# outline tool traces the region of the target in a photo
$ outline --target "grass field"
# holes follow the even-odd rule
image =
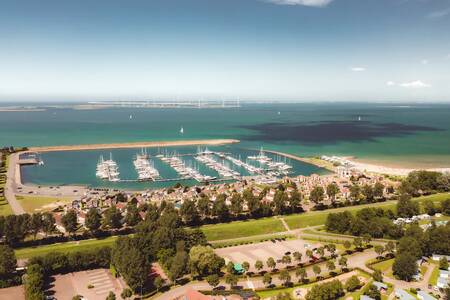
[[[11,208],[9,204],[3,196],[0,196],[0,216],[4,216],[9,215],[13,213]],[[2,166],[0,173],[0,188],[5,188],[6,182],[6,173],[8,168],[9,162],[9,156],[6,156],[5,167],[3,168]]]
[[[428,284],[432,284],[430,285],[435,286],[437,283],[437,279],[438,281],[440,271],[439,270],[439,266],[436,264],[432,263],[431,262],[430,267],[434,268],[430,277]]]
[[[38,211],[42,212],[43,211],[48,211],[52,209],[50,207],[44,208],[46,207],[43,207],[56,202],[60,202],[63,204],[67,203],[71,201],[71,199],[66,197],[61,197],[57,198],[53,197],[31,196],[16,196],[16,199],[27,213],[33,213]]]
[[[89,240],[68,242],[42,246],[36,247],[29,247],[15,250],[15,252],[17,259],[21,259],[30,258],[35,256],[44,255],[50,252],[61,252],[66,253],[76,251],[89,249],[93,249],[104,246],[111,246],[117,238],[117,236],[113,236],[102,239],[93,239]]]
[[[5,216],[9,215],[13,213],[11,208],[9,204],[4,198],[0,198],[0,216]]]
[[[269,234],[285,231],[286,230],[283,226],[280,220],[275,218],[263,218],[265,219],[253,220],[241,221],[202,226],[201,229],[206,236],[208,241],[224,240],[229,239],[247,237],[258,235]]]

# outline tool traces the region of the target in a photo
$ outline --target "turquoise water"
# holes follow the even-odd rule
[[[320,104],[302,104],[244,104],[242,108],[230,109],[141,109],[137,108],[90,110],[52,109],[41,112],[0,112],[0,145],[30,146],[57,145],[192,139],[231,138],[241,139],[241,148],[259,149],[262,145],[267,149],[308,156],[323,155],[348,155],[372,161],[380,161],[395,165],[407,166],[413,164],[423,166],[450,166],[450,104],[432,104],[391,105],[375,103],[363,104],[324,103]],[[184,135],[179,134],[180,126],[184,126]]]
[[[111,154],[118,165],[120,173],[120,179],[125,180],[136,180],[137,175],[132,162],[135,155],[141,151],[141,149],[117,149],[113,150],[99,150],[54,152],[42,153],[42,158],[45,163],[43,166],[22,166],[22,179],[24,183],[31,183],[41,185],[57,185],[72,184],[87,185],[95,187],[109,187],[133,189],[140,190],[150,188],[173,186],[176,182],[117,182],[113,183],[96,178],[95,174],[97,162],[101,154],[107,159]],[[150,148],[146,151],[151,155],[151,160],[160,173],[161,178],[166,179],[174,179],[179,177],[175,171],[167,164],[154,156],[158,154],[163,154],[167,153],[180,155],[187,154],[192,154],[197,152],[197,147],[169,147],[167,148]],[[322,174],[326,172],[325,170],[312,165],[293,160],[286,159],[286,162],[293,167],[291,175],[309,175],[314,173],[318,174]],[[210,147],[209,150],[225,152],[235,157],[244,160],[247,156],[257,154],[257,151],[241,148],[235,145],[230,146]],[[196,168],[201,174],[219,177],[219,174],[205,165],[196,161],[193,156],[188,155],[181,157],[185,164]],[[244,176],[250,175],[245,169],[225,161],[226,165]],[[267,153],[266,155],[275,160],[285,161],[284,159],[278,156]],[[198,184],[198,182],[191,180],[183,180],[182,183],[186,185]],[[257,162],[253,162],[254,165],[259,166]],[[218,156],[216,160],[220,160]]]

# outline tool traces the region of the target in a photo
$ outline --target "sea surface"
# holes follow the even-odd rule
[[[391,166],[410,167],[450,167],[450,104],[398,104],[372,103],[365,104],[341,103],[246,104],[239,108],[194,109],[190,108],[147,109],[139,108],[121,108],[90,110],[75,110],[67,108],[50,108],[45,111],[27,112],[0,112],[0,145],[29,146],[62,145],[125,142],[229,138],[242,140],[240,144],[232,147],[242,149],[258,149],[262,146],[267,149],[303,156],[333,155],[352,156],[364,161],[380,163]],[[74,160],[81,164],[89,164],[91,169],[98,159],[99,152],[90,151],[86,153],[72,153],[68,159],[67,154],[55,153],[44,154],[44,159],[49,163],[58,156],[63,156],[54,163],[63,166],[65,160]],[[30,172],[25,172],[27,180],[38,182],[39,176]],[[86,173],[82,170],[76,183],[81,183],[92,180],[82,180]],[[132,150],[124,150],[129,161]],[[76,168],[67,172],[80,172]],[[119,152],[112,154],[120,158]],[[182,126],[185,133],[179,133]]]

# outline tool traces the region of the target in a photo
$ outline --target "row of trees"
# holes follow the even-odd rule
[[[421,170],[417,171],[410,172],[408,176],[402,181],[400,188],[401,192],[409,194],[413,196],[418,196],[424,194],[429,194],[439,192],[445,192],[450,190],[450,178],[448,174],[444,174],[439,172]]]
[[[395,215],[391,210],[384,210],[380,208],[365,208],[358,211],[355,216],[348,211],[336,213],[330,213],[327,217],[326,223],[325,225],[327,230],[331,232],[361,236],[368,235],[375,238],[400,238],[403,234],[403,230],[401,226],[393,224],[392,220]]]

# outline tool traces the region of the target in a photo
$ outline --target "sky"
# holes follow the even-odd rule
[[[95,0],[10,0],[0,0],[0,101],[129,100],[174,99],[224,99],[302,101],[417,101],[422,102],[450,101],[450,0]]]

